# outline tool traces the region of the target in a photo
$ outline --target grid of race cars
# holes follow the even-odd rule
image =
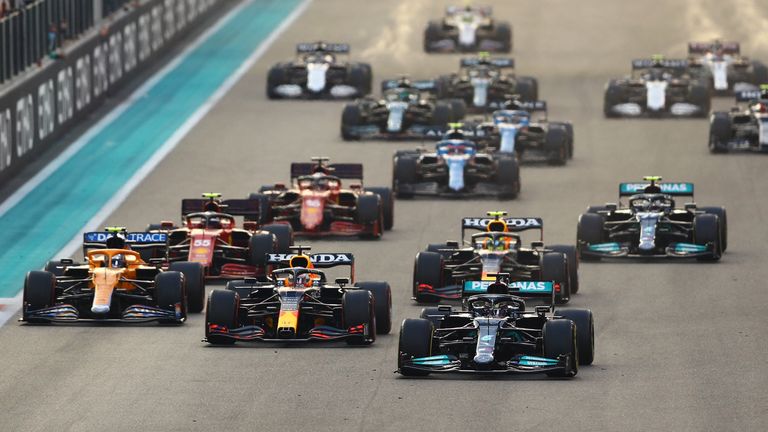
[[[381,81],[380,96],[372,96],[372,65],[345,60],[351,48],[345,43],[312,42],[298,44],[295,59],[271,67],[265,89],[269,99],[350,99],[341,112],[340,135],[344,140],[413,138],[434,141],[434,148],[395,151],[392,161],[392,187],[363,186],[363,164],[331,162],[326,156],[290,164],[288,181],[263,186],[244,198],[223,198],[219,192],[181,200],[181,218],[151,224],[139,233],[117,226],[83,234],[83,262],[67,259],[48,262],[44,270],[31,270],[24,281],[22,323],[38,324],[65,322],[147,322],[183,325],[189,313],[205,312],[205,340],[210,343],[344,341],[350,345],[367,345],[392,330],[391,298],[406,293],[424,307],[419,317],[405,319],[400,326],[397,369],[404,376],[424,376],[433,373],[543,373],[549,376],[572,377],[594,358],[594,319],[591,310],[561,307],[579,292],[579,261],[628,258],[641,262],[657,259],[720,260],[728,247],[727,213],[724,207],[696,205],[693,183],[665,181],[657,174],[619,184],[616,202],[589,206],[578,219],[576,245],[549,245],[544,242],[544,220],[531,215],[513,215],[494,209],[456,221],[461,235],[454,241],[432,243],[415,255],[412,287],[394,290],[384,281],[355,281],[355,259],[352,253],[309,249],[299,239],[342,235],[376,240],[393,228],[395,200],[425,196],[469,199],[484,196],[513,200],[521,190],[521,164],[565,165],[574,153],[574,124],[548,119],[546,102],[538,99],[538,80],[514,73],[515,61],[506,55],[512,48],[512,25],[494,18],[490,7],[448,7],[444,17],[426,24],[423,49],[428,53],[458,53],[458,69],[437,77],[395,77]],[[689,43],[687,59],[669,59],[659,55],[632,60],[630,75],[607,83],[603,103],[605,117],[710,117],[709,149],[713,154],[739,150],[768,152],[768,67],[741,54],[739,43],[716,40]],[[730,112],[709,112],[712,96],[734,96],[737,104]],[[225,280],[225,286],[205,294],[208,280]],[[330,277],[330,268],[344,271],[344,277]]]

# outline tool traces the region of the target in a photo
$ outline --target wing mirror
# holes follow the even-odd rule
[[[339,285],[340,288],[345,288],[343,287],[350,284],[350,278],[343,277],[345,278],[336,278],[335,281],[336,284]]]
[[[608,203],[605,205],[606,209],[610,212],[613,212],[617,210],[617,206],[618,207],[616,203]]]
[[[695,211],[697,207],[695,203],[685,203],[684,205],[684,209],[687,211],[691,212]]]
[[[532,249],[540,249],[544,248],[544,242],[542,241],[532,241],[531,244]]]
[[[243,227],[245,230],[252,231],[256,231],[259,229],[259,225],[257,222],[253,221],[247,221],[243,222]]]
[[[446,246],[449,248],[459,248],[459,242],[457,241],[446,241]]]

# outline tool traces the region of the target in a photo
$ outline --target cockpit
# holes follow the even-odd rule
[[[474,156],[477,152],[477,145],[471,141],[465,140],[446,140],[436,143],[436,151],[438,155],[445,156]]]
[[[530,113],[526,111],[522,110],[496,110],[492,115],[494,124],[498,125],[501,124],[527,124],[530,120]]]
[[[499,75],[499,71],[497,68],[486,65],[480,65],[468,69],[467,74],[470,78],[494,78]]]
[[[521,239],[519,235],[517,234],[506,232],[484,232],[473,234],[471,237],[472,245],[475,250],[494,251],[503,251],[516,250],[520,247]]]
[[[235,225],[235,220],[233,216],[227,214],[215,212],[204,212],[200,213],[192,213],[185,216],[185,223],[188,229],[232,229]]]
[[[504,318],[513,317],[517,314],[525,311],[525,304],[523,300],[514,296],[508,295],[485,295],[481,296],[474,296],[467,299],[466,304],[468,310],[475,318]]]
[[[317,173],[312,175],[298,177],[297,182],[298,188],[301,190],[325,191],[334,190],[338,190],[341,186],[341,181],[338,177],[321,173]]]
[[[636,212],[653,212],[658,213],[660,212],[667,213],[675,208],[675,201],[670,197],[668,195],[655,193],[647,193],[630,196],[628,204],[631,209]]]
[[[270,276],[278,288],[284,287],[303,288],[320,287],[325,280],[325,274],[321,271],[313,269],[303,268],[282,268],[273,271]]]

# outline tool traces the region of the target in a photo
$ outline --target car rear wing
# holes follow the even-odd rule
[[[645,69],[650,68],[656,66],[660,66],[667,69],[685,69],[689,67],[689,62],[685,59],[665,59],[659,60],[648,58],[646,59],[636,59],[632,60],[632,69]]]
[[[661,182],[655,184],[661,189],[661,193],[676,196],[689,196],[693,198],[694,194],[694,184],[687,182]],[[644,193],[646,187],[650,186],[650,182],[646,183],[635,182],[633,183],[619,183],[619,196],[621,197]]]
[[[460,59],[460,67],[470,67],[479,65],[483,64],[493,66],[499,68],[515,68],[515,62],[513,58],[493,57],[488,58],[472,57]]]
[[[504,109],[520,109],[531,112],[547,112],[548,109],[546,101],[541,100],[531,101],[525,101],[515,100],[514,103],[507,104],[505,103]]]
[[[543,242],[543,219],[532,217],[504,217],[503,220],[507,225],[507,229],[511,232],[520,232],[530,230],[539,230],[540,234],[540,238]],[[462,218],[461,235],[463,240],[465,236],[465,232],[468,230],[485,231],[489,223],[496,218],[485,216],[487,217],[466,217]]]
[[[411,88],[422,91],[430,91],[428,92],[436,91],[437,87],[436,85],[436,81],[432,80],[418,80],[412,81],[410,83]],[[398,88],[400,87],[401,81],[396,79],[382,81],[381,86],[382,91]]]
[[[761,94],[760,90],[749,90],[747,91],[738,91],[734,92],[736,101],[739,102],[749,102],[761,99]]]
[[[324,165],[323,167],[330,170],[329,176],[330,175],[343,179],[354,179],[362,181],[363,179],[363,165],[358,163],[335,163],[333,164]],[[296,162],[291,164],[290,172],[291,180],[295,179],[299,177],[313,174],[318,167],[317,163]]]
[[[290,267],[292,258],[302,255],[308,256],[314,268],[319,269],[331,268],[343,266],[348,266],[350,269],[350,279],[354,281],[354,274],[355,262],[353,253],[311,253],[307,254],[289,253],[280,254],[278,253],[267,254],[267,264],[280,268],[285,268]]]
[[[234,216],[243,216],[251,220],[257,220],[261,213],[259,200],[247,199],[228,199],[217,201],[221,212],[227,214]],[[208,203],[212,202],[208,199],[202,198],[195,198],[191,199],[182,199],[181,212],[182,217],[192,213],[204,212]]]
[[[133,250],[157,248],[166,248],[168,243],[168,237],[167,233],[161,232],[124,232],[118,233],[106,231],[88,232],[83,233],[83,254],[87,255],[88,250],[112,248],[110,239],[120,235],[124,241],[126,246]]]
[[[492,15],[493,10],[491,6],[472,6],[471,9],[472,11],[480,14],[486,16]],[[445,10],[446,15],[450,16],[461,12],[466,9],[463,7],[452,5],[454,6],[447,6]]]
[[[688,42],[688,54],[704,54],[715,50],[715,44],[711,42]],[[729,54],[736,55],[740,54],[740,44],[737,42],[720,42],[719,49],[725,54]]]
[[[324,52],[342,54],[348,54],[350,51],[350,45],[345,43],[334,43],[314,42],[312,43],[301,43],[296,45],[296,52],[299,54],[303,53]]]
[[[506,288],[506,293],[523,298],[536,298],[549,300],[550,308],[555,305],[557,293],[563,288],[556,281],[532,280],[524,280],[510,281],[510,274],[502,273],[488,275],[495,276],[497,280],[484,280],[480,281],[472,280],[462,282],[462,292],[464,296],[469,295],[489,293],[499,293],[498,288],[502,289]]]

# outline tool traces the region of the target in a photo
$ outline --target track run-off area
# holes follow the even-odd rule
[[[617,201],[617,184],[650,175],[695,183],[697,204],[726,206],[729,214],[729,249],[720,262],[582,262],[581,287],[569,305],[593,309],[596,322],[596,361],[569,381],[538,377],[435,377],[405,380],[395,373],[399,325],[368,348],[350,348],[345,345],[245,345],[218,349],[203,343],[203,315],[192,316],[184,326],[67,325],[39,326],[17,324],[15,314],[0,330],[0,430],[302,430],[461,430],[768,431],[768,362],[766,269],[768,157],[752,154],[711,155],[707,148],[708,120],[605,120],[601,111],[606,80],[627,74],[631,59],[657,54],[684,57],[687,42],[720,37],[741,42],[742,53],[768,61],[768,10],[760,0],[723,2],[709,0],[628,2],[543,0],[493,2],[495,16],[512,22],[517,73],[537,77],[552,120],[574,121],[575,157],[565,167],[523,166],[522,191],[518,200],[397,200],[394,229],[380,240],[306,241],[317,252],[354,252],[358,280],[386,280],[392,285],[394,321],[418,316],[421,307],[410,301],[413,257],[429,243],[458,238],[461,216],[481,216],[488,210],[507,210],[511,215],[543,217],[547,244],[575,242],[577,217],[588,205]],[[268,101],[264,92],[268,67],[293,55],[296,43],[321,40],[350,43],[352,59],[372,63],[375,83],[405,73],[415,78],[429,78],[457,69],[459,55],[426,55],[421,48],[426,21],[439,17],[450,1],[256,0],[243,2],[71,146],[70,157],[55,159],[49,175],[0,205],[0,292],[7,314],[15,313],[25,272],[40,267],[50,258],[77,254],[77,233],[105,225],[123,225],[134,231],[164,219],[178,219],[180,200],[213,191],[236,199],[266,184],[288,181],[290,163],[321,154],[337,162],[363,162],[366,186],[390,185],[393,151],[417,147],[419,142],[343,142],[338,132],[343,102]],[[716,98],[714,109],[729,109],[732,98]]]

